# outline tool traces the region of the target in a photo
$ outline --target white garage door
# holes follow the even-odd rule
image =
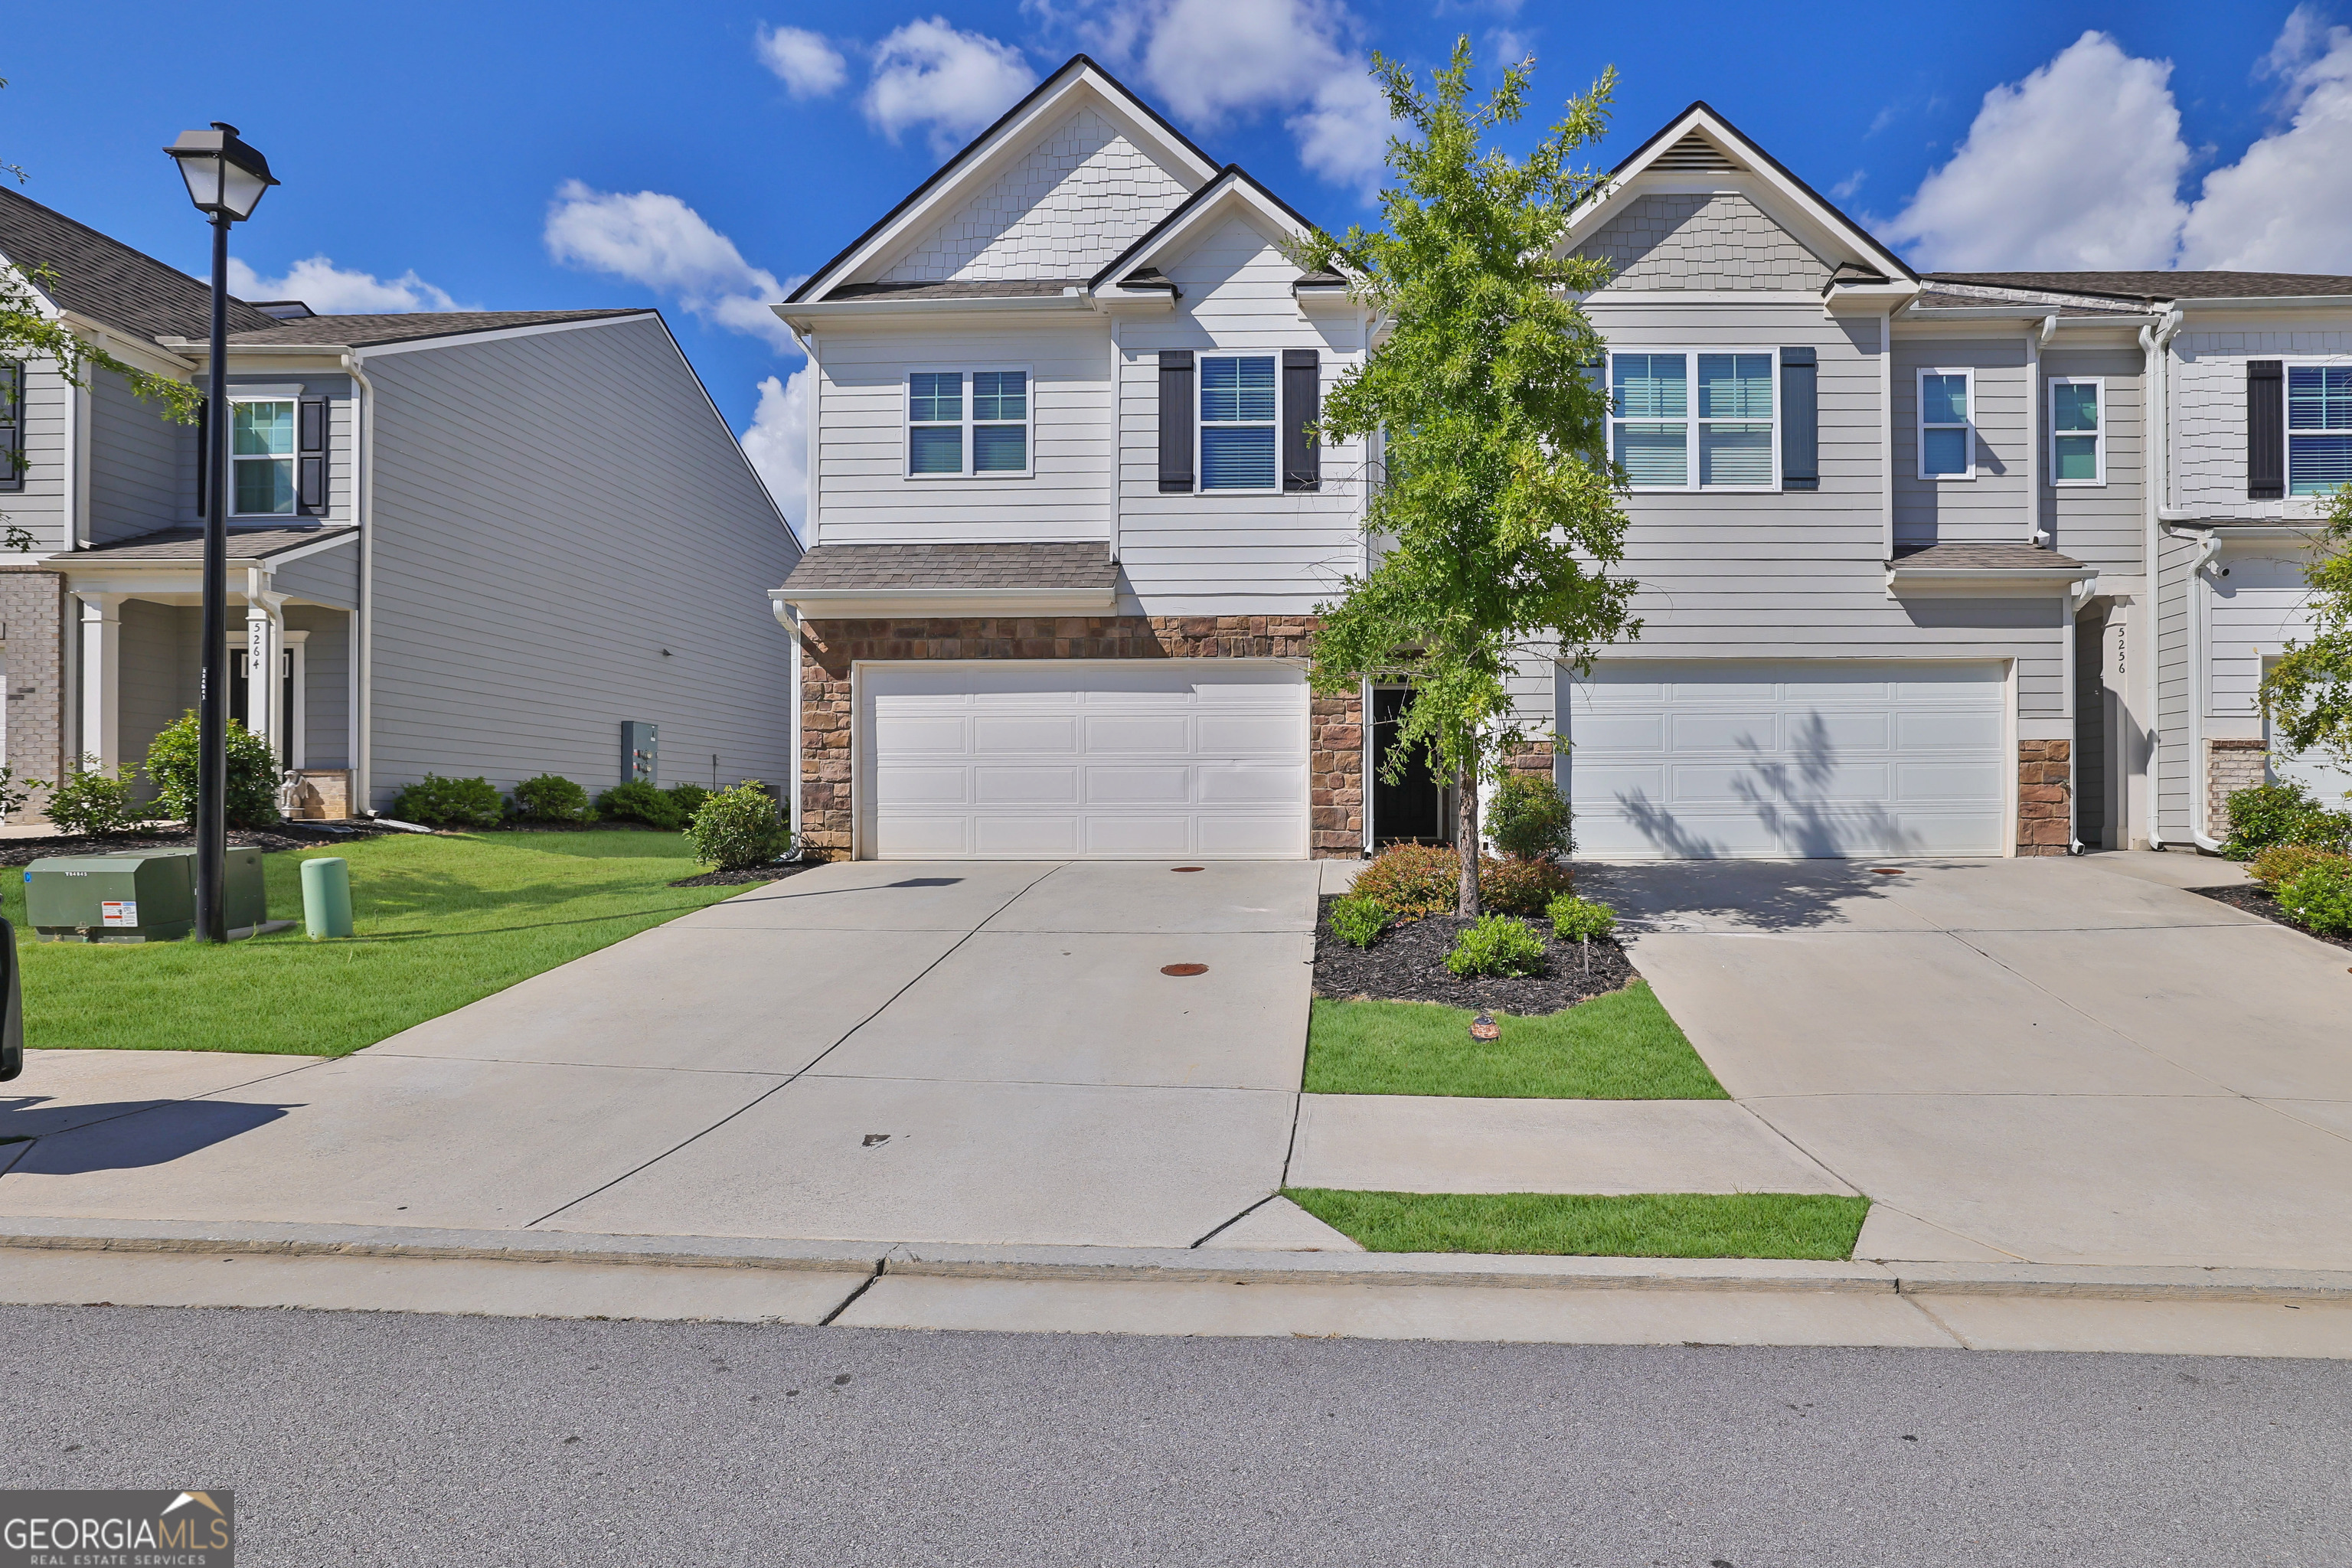
[[[860,667],[868,854],[880,858],[1305,858],[1308,843],[1308,704],[1303,671],[1273,663],[1218,661],[1026,662]]]
[[[2004,851],[2008,763],[2004,668],[1997,663],[1628,660],[1596,662],[1591,677],[1566,685],[1563,701],[1578,851],[1599,858],[1683,858],[1997,855]]]

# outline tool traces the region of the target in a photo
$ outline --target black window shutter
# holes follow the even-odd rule
[[[1780,350],[1781,413],[1781,470],[1784,489],[1819,489],[1818,373],[1816,351],[1809,347],[1791,347]]]
[[[1282,356],[1283,382],[1282,387],[1284,490],[1297,492],[1320,490],[1319,447],[1308,431],[1319,419],[1319,353],[1315,350],[1285,350]]]
[[[323,513],[327,507],[327,461],[328,406],[324,399],[302,399],[299,405],[298,458],[298,503],[304,512],[313,515]]]
[[[1191,351],[1162,351],[1159,355],[1159,489],[1161,493],[1191,493],[1195,488],[1194,458],[1194,353]]]
[[[207,515],[207,492],[211,453],[209,401],[200,399],[197,405],[195,473],[195,510],[200,521]]]
[[[2284,366],[2281,361],[2248,361],[2247,365],[2247,496],[2252,500],[2282,499],[2284,494],[2284,463],[2285,454]]]
[[[24,417],[23,414],[24,372],[20,363],[0,361],[0,491],[16,492],[24,489]]]

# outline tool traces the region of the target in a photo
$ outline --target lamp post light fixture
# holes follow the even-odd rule
[[[239,140],[236,127],[215,121],[209,131],[184,131],[166,151],[177,163],[193,203],[213,224],[208,387],[203,461],[205,477],[202,583],[203,607],[202,678],[199,706],[199,765],[195,819],[197,915],[194,934],[200,942],[225,942],[227,939],[225,900],[226,614],[226,547],[231,415],[226,390],[226,296],[229,228],[250,216],[267,188],[277,184],[263,155]]]

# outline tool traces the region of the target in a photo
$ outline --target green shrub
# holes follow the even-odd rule
[[[2281,909],[2312,931],[2330,936],[2352,935],[2352,857],[2334,856],[2315,859],[2280,886],[2274,895]]]
[[[721,871],[748,869],[773,862],[791,847],[790,826],[780,817],[774,799],[759,781],[748,781],[709,795],[684,830],[698,862]]]
[[[44,815],[64,833],[94,837],[110,837],[142,831],[149,818],[149,813],[133,799],[131,780],[112,778],[100,771],[96,757],[84,757],[82,767],[58,783],[51,792]]]
[[[1529,975],[1542,972],[1546,952],[1542,937],[1522,921],[1497,914],[1487,914],[1462,932],[1446,961],[1448,969],[1459,976]]]
[[[1397,919],[1407,921],[1454,910],[1457,906],[1460,863],[1454,849],[1441,846],[1400,843],[1380,853],[1358,876],[1351,890],[1355,896],[1375,899]]]
[[[2291,844],[2273,847],[2256,855],[2247,868],[2252,880],[2266,890],[2275,893],[2278,888],[2317,860],[2339,858],[2335,851],[2310,845]]]
[[[643,781],[631,780],[614,786],[595,797],[596,816],[606,820],[636,822],[669,832],[682,829],[688,820],[670,794]]]
[[[589,795],[583,786],[560,775],[547,773],[520,782],[511,792],[516,816],[529,821],[556,823],[583,823],[589,819],[590,808]]]
[[[1391,912],[1377,900],[1360,895],[1353,895],[1335,900],[1329,909],[1328,919],[1331,930],[1344,941],[1359,948],[1367,948],[1389,925],[1394,918]]]
[[[282,772],[271,743],[231,718],[226,725],[226,786],[224,809],[228,826],[255,829],[273,825],[280,819],[275,798]],[[156,803],[165,816],[193,821],[196,809],[200,722],[194,710],[185,710],[181,718],[154,737],[148,751],[144,772],[157,790]]]
[[[503,818],[505,805],[500,795],[484,777],[450,778],[430,773],[397,793],[388,815],[395,819],[437,827],[496,827]]]
[[[2222,851],[2232,858],[2246,859],[2271,847],[2297,844],[2339,848],[2352,834],[2352,815],[2326,808],[2299,782],[2262,784],[2230,793],[2226,802],[2231,831]]]
[[[0,765],[0,822],[12,818],[29,803],[33,792],[51,787],[47,781],[28,777],[18,779],[11,766]]]
[[[1553,899],[1546,911],[1552,924],[1555,936],[1561,941],[1582,941],[1609,935],[1614,929],[1617,920],[1611,906],[1570,895]]]
[[[1517,860],[1537,860],[1570,852],[1572,842],[1570,805],[1549,776],[1513,772],[1502,780],[1486,809],[1487,838],[1504,854]]]
[[[713,791],[693,783],[681,783],[672,786],[666,792],[680,815],[681,820],[690,819],[711,796]]]
[[[1501,859],[1482,857],[1481,872],[1482,907],[1492,910],[1525,918],[1540,918],[1553,900],[1573,889],[1573,873],[1566,862],[1548,858],[1533,859]]]

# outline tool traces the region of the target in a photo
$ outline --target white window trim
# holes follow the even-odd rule
[[[2100,488],[2107,485],[2106,458],[2107,401],[2106,382],[2105,376],[2050,376],[2046,381],[2045,405],[2048,431],[2047,462],[2053,489]],[[2095,479],[2059,479],[2058,442],[2061,434],[2078,437],[2085,433],[2078,431],[2060,432],[2056,425],[2056,401],[2053,389],[2064,385],[2089,385],[2095,388],[2097,423],[2094,431]],[[1974,413],[1973,384],[1970,389],[1970,411]]]
[[[229,397],[232,409],[227,481],[231,509],[229,518],[290,519],[301,517],[299,492],[300,401],[299,395],[267,394],[257,391]],[[250,455],[241,459],[234,449],[234,409],[238,406],[259,404],[289,404],[294,409],[295,447],[281,458]],[[240,461],[283,461],[289,465],[289,492],[294,497],[294,504],[284,511],[247,512],[234,510],[237,492],[236,473]]]
[[[1628,487],[1635,494],[1769,494],[1783,492],[1781,436],[1783,405],[1778,349],[1722,345],[1680,346],[1669,344],[1652,347],[1629,346],[1610,352],[1604,368],[1603,394],[1610,403],[1608,452],[1615,457],[1617,427],[1624,424],[1682,424],[1685,429],[1685,482],[1681,485],[1643,485]],[[1702,418],[1698,412],[1697,355],[1706,354],[1760,355],[1768,359],[1772,411],[1769,420]],[[1680,354],[1685,358],[1686,414],[1679,420],[1644,417],[1624,418],[1614,414],[1614,362],[1620,353],[1645,355]],[[1701,484],[1699,432],[1704,425],[1768,423],[1772,479],[1765,485]]]
[[[1193,406],[1195,495],[1261,496],[1281,493],[1284,476],[1283,438],[1284,367],[1280,350],[1201,350],[1195,356]],[[1205,387],[1205,364],[1211,359],[1268,358],[1274,364],[1275,414],[1271,423],[1275,445],[1272,484],[1265,487],[1207,487],[1204,455],[1204,435],[1213,424],[1200,414],[1200,400]],[[1261,428],[1265,421],[1216,421],[1213,427],[1223,429]]]
[[[1034,478],[1036,471],[1036,446],[1037,379],[1031,365],[1024,363],[921,363],[907,365],[898,381],[901,398],[902,479],[917,482],[971,480],[993,481]],[[961,421],[962,466],[958,472],[918,474],[912,470],[912,432],[918,423],[912,419],[912,377],[919,374],[956,374],[961,375]],[[1025,376],[1024,418],[1021,420],[975,420],[972,379],[978,374],[1017,372]],[[1024,468],[975,472],[974,425],[1010,426],[1018,423],[1024,430]],[[925,427],[947,427],[947,421],[922,421]]]
[[[2291,506],[2299,503],[2315,508],[2325,506],[2330,492],[2323,490],[2297,495],[2294,488],[2293,454],[2296,433],[2292,423],[2292,371],[2296,368],[2342,368],[2352,364],[2352,357],[2342,354],[2282,355],[2280,469],[2284,500]],[[2336,431],[2311,430],[2300,434],[2315,437],[2344,434]]]
[[[1974,482],[1979,465],[1980,435],[1976,417],[1978,404],[1975,388],[1975,366],[1927,366],[1917,369],[1915,380],[1915,464],[1918,479],[1925,482]],[[1929,472],[1926,466],[1926,434],[1929,428],[1948,429],[1955,426],[1942,421],[1932,426],[1925,420],[1925,380],[1930,376],[1958,375],[1965,379],[1968,417],[1961,428],[1967,430],[1969,440],[1967,470],[1959,473],[1939,474]]]

